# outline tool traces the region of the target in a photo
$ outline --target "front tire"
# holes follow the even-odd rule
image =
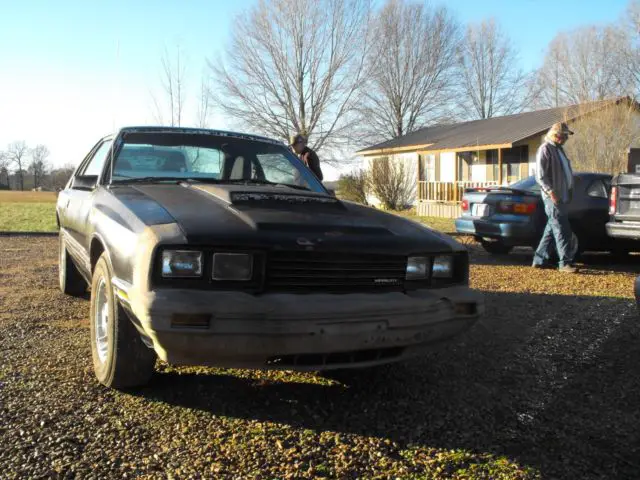
[[[59,274],[59,288],[64,294],[77,297],[81,297],[86,293],[87,283],[80,273],[70,256],[67,250],[66,245],[62,231],[59,232],[59,262],[58,266]]]
[[[99,382],[110,388],[120,389],[145,385],[150,379],[153,373],[156,357],[155,352],[144,344],[139,333],[127,316],[125,311],[116,299],[111,282],[112,274],[106,256],[102,255],[96,265],[92,279],[90,319],[91,347],[95,374]]]
[[[506,245],[500,241],[489,241],[481,240],[481,244],[484,249],[490,254],[495,255],[505,255],[510,253],[513,248],[513,246]]]

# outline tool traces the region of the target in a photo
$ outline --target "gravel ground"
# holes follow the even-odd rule
[[[112,392],[98,385],[93,376],[88,337],[88,301],[63,297],[56,287],[57,238],[0,238],[0,478],[485,478],[490,479],[569,478],[639,478],[640,469],[640,325],[631,297],[633,277],[640,268],[640,257],[631,257],[628,265],[610,266],[608,257],[592,256],[580,276],[528,269],[531,254],[523,250],[497,260],[473,249],[472,283],[487,293],[487,316],[466,335],[418,361],[337,378],[321,375],[172,367],[160,363],[151,385],[134,393]]]

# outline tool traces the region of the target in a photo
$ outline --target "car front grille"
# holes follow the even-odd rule
[[[314,292],[325,291],[334,293],[398,291],[403,291],[406,269],[406,257],[391,255],[367,255],[347,253],[326,253],[311,251],[299,251],[295,252],[270,252],[267,256],[265,276],[265,291],[273,291]]]

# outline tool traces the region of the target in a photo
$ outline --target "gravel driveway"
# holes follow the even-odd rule
[[[638,478],[640,474],[640,324],[631,297],[634,272],[640,271],[640,257],[632,257],[629,266],[611,266],[607,257],[594,256],[581,276],[529,269],[530,253],[519,251],[498,261],[473,250],[472,284],[487,294],[487,316],[462,338],[417,361],[337,378],[320,375],[172,367],[161,363],[151,385],[134,393],[109,392],[94,381],[89,346],[88,301],[65,298],[57,289],[57,238],[0,238],[0,478],[534,478]]]

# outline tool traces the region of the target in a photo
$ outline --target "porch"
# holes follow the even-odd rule
[[[529,176],[531,172],[531,161],[536,159],[529,158],[530,145],[528,143],[502,148],[481,147],[473,150],[459,149],[452,151],[429,152],[429,151],[418,152],[417,209],[419,215],[455,218],[461,214],[460,205],[465,189],[485,187],[508,184]],[[534,143],[531,150],[535,151],[536,147]]]

